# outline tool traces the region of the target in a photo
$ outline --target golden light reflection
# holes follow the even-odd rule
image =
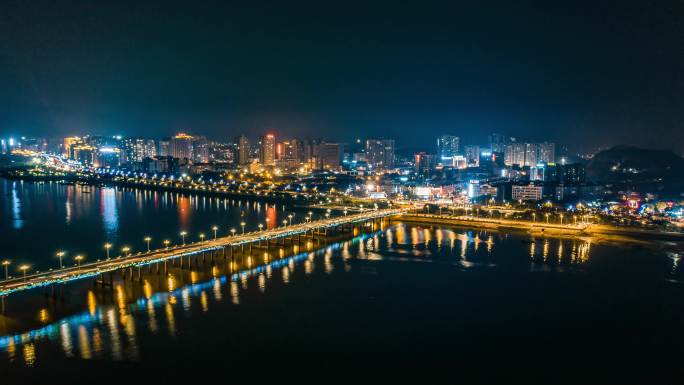
[[[213,287],[213,291],[214,297],[216,301],[220,301],[222,300],[222,296],[221,285],[220,280],[215,278],[213,282],[214,282]]]
[[[143,287],[143,291],[145,298],[150,299],[153,293],[153,289],[151,285],[148,280],[144,280]]]
[[[200,302],[202,309],[203,312],[207,312],[209,310],[208,303],[208,297],[205,291],[202,291],[200,295]]]
[[[158,327],[154,305],[152,301],[148,301],[147,304],[147,312],[149,320],[149,329],[152,333],[156,333],[158,329]]]
[[[88,331],[84,325],[80,325],[78,329],[78,337],[79,345],[81,356],[81,358],[86,359],[91,359],[92,357],[90,345],[89,340]]]
[[[88,310],[90,315],[93,316],[96,314],[97,308],[97,302],[96,297],[93,291],[89,289],[87,296],[87,302]]]
[[[191,271],[190,274],[190,280],[192,284],[194,284],[198,282],[198,273],[195,271]]]
[[[175,315],[174,315],[172,303],[170,300],[165,306],[165,311],[167,323],[167,327],[170,336],[175,337],[176,335]]]
[[[94,328],[93,330],[92,343],[93,349],[92,349],[95,354],[102,352],[103,348],[101,332],[98,328]]]
[[[239,297],[239,286],[237,282],[231,282],[230,285],[230,291],[232,303],[238,306],[240,302]]]
[[[530,243],[530,257],[533,258],[534,258],[535,254],[535,241],[533,238]]]
[[[35,346],[33,343],[28,343],[23,346],[23,356],[25,364],[28,367],[32,367],[34,366],[36,361]]]
[[[173,275],[169,274],[167,278],[167,283],[168,291],[171,292],[175,290],[176,285],[175,278]]]
[[[494,244],[494,240],[492,235],[489,235],[487,240],[486,242],[487,248],[487,252],[490,253],[492,252]]]
[[[263,274],[259,274],[257,279],[258,281],[258,287],[261,292],[264,293],[266,288],[266,278],[264,274],[262,273]]]
[[[118,360],[122,359],[122,354],[121,341],[120,343],[118,324],[116,318],[115,310],[113,308],[107,311],[106,324],[107,324],[110,337],[111,344],[111,348],[112,356],[114,360]]]
[[[50,319],[50,317],[47,309],[46,308],[42,308],[39,312],[39,321],[43,323],[47,323]]]
[[[549,248],[549,238],[545,239],[543,246],[543,257],[544,261],[546,261],[548,260]]]

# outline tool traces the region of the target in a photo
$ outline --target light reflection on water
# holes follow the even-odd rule
[[[13,181],[0,178],[0,227],[5,231],[0,239],[1,258],[12,260],[12,268],[24,264],[30,265],[32,270],[45,270],[58,267],[59,263],[55,255],[58,250],[65,251],[64,265],[75,264],[73,257],[80,254],[90,261],[106,257],[103,244],[112,243],[111,253],[117,253],[124,246],[129,246],[131,253],[147,250],[146,236],[151,236],[151,248],[163,247],[162,240],[169,239],[173,245],[180,241],[178,234],[182,231],[188,231],[188,241],[197,241],[199,233],[212,234],[211,227],[215,225],[219,228],[217,235],[222,236],[229,235],[229,229],[242,221],[246,222],[246,231],[256,230],[259,223],[268,223],[270,227],[279,225],[283,215],[294,213],[295,221],[303,218],[295,208],[289,208],[281,204],[246,201],[227,197],[223,198],[115,187],[95,187],[75,185],[66,185],[55,182],[34,182]],[[10,268],[10,275],[18,273]]]
[[[282,250],[275,251],[275,256],[247,256],[241,262],[225,262],[225,268],[220,268],[219,264],[204,268],[193,262],[193,269],[186,278],[183,271],[169,273],[167,277],[154,278],[153,268],[149,267],[149,275],[138,284],[124,282],[115,285],[111,302],[89,289],[85,292],[84,311],[54,322],[48,309],[42,308],[38,317],[51,322],[44,326],[24,333],[0,337],[0,349],[10,361],[21,361],[26,365],[34,365],[40,358],[40,343],[58,344],[65,356],[85,359],[138,360],[141,341],[138,337],[138,327],[143,327],[154,336],[163,333],[174,339],[179,332],[177,318],[180,312],[187,318],[195,316],[196,312],[207,313],[221,311],[221,303],[240,305],[242,293],[254,287],[263,295],[268,295],[271,281],[276,280],[287,285],[314,274],[328,275],[349,273],[353,268],[353,260],[385,262],[430,262],[467,269],[474,268],[496,268],[498,263],[513,259],[528,266],[529,271],[561,271],[590,262],[591,242],[573,239],[532,238],[480,231],[421,227],[396,224],[389,228],[310,251],[306,250],[289,257],[279,258]],[[524,254],[528,246],[529,255]]]

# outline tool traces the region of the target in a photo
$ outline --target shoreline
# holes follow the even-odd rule
[[[458,218],[443,216],[419,214],[403,214],[392,219],[403,222],[416,224],[452,226],[461,228],[480,229],[529,235],[534,236],[582,239],[591,239],[598,243],[623,245],[627,244],[649,246],[670,250],[684,251],[684,234],[677,233],[651,232],[623,229],[612,229],[604,225],[589,225],[585,227],[572,227],[549,224],[536,224],[519,221],[512,221],[490,220],[483,218]]]

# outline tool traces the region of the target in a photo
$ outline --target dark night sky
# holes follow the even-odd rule
[[[356,136],[381,135],[396,137],[399,146],[431,146],[439,133],[454,133],[469,141],[485,141],[487,133],[495,131],[533,140],[553,139],[577,149],[624,143],[684,150],[684,4],[680,1],[601,2],[517,1],[384,2],[273,1],[217,2],[65,1],[1,1],[0,6],[0,134],[53,136],[85,133],[166,136],[180,129],[217,138],[229,138],[243,131],[254,135],[270,130],[280,134],[348,140]]]

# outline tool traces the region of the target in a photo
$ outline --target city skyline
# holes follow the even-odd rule
[[[377,2],[357,7],[316,3],[302,4],[295,9],[273,2],[254,7],[204,4],[182,13],[180,4],[168,3],[161,9],[152,4],[96,4],[81,1],[58,5],[34,2],[2,4],[3,59],[0,65],[0,131],[1,135],[58,136],[97,134],[162,137],[180,131],[198,132],[212,139],[231,138],[247,131],[256,135],[272,130],[294,137],[326,137],[345,142],[360,136],[395,138],[398,147],[431,145],[432,137],[445,133],[461,137],[464,142],[483,142],[490,131],[534,141],[552,140],[580,151],[625,144],[683,152],[681,78],[682,54],[674,49],[682,35],[675,14],[681,5],[670,1],[657,7],[628,2],[587,6],[580,3],[535,5],[421,4],[420,8]],[[353,16],[354,29],[346,22]],[[412,137],[417,130],[427,135]]]

